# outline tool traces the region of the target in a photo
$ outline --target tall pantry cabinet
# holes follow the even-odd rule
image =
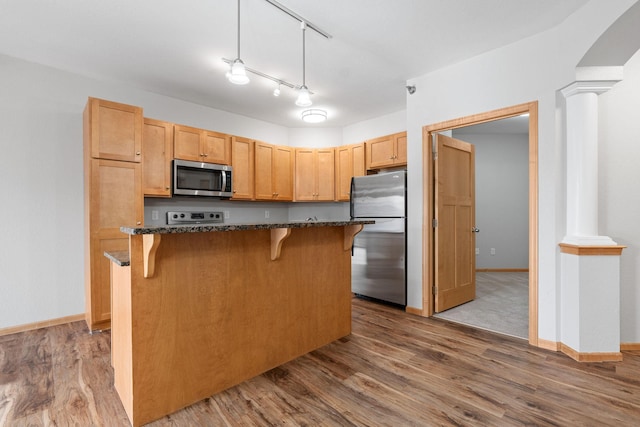
[[[141,108],[94,98],[89,98],[83,115],[85,228],[85,303],[86,321],[90,330],[106,329],[110,327],[110,262],[104,255],[104,251],[128,251],[128,236],[119,231],[122,225],[142,225],[144,216],[144,199],[142,189],[141,151],[143,128],[143,116]]]

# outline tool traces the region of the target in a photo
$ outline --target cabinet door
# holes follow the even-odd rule
[[[293,149],[285,146],[276,146],[275,148],[273,162],[273,173],[275,200],[288,201],[293,200],[293,166],[294,162],[293,155]]]
[[[96,158],[134,162],[141,162],[142,135],[143,119],[142,108],[93,98],[89,98],[85,111],[85,123],[89,125],[83,129],[91,141],[91,157]]]
[[[202,137],[202,130],[181,125],[174,125],[174,156],[178,159],[196,161],[202,161],[201,141]]]
[[[327,149],[320,149],[316,150],[317,167],[316,168],[317,173],[316,188],[316,200],[327,201],[331,201],[335,200],[335,152],[334,148],[329,148]]]
[[[365,162],[365,143],[361,143],[338,147],[335,149],[336,163],[335,183],[336,189],[336,200],[341,201],[348,201],[350,198],[350,190],[351,178],[355,176],[362,176],[366,175]]]
[[[231,164],[231,136],[220,133],[208,131],[204,131],[202,143],[202,161],[210,163],[214,163],[227,165]]]
[[[144,198],[142,192],[141,165],[137,163],[92,159],[91,174],[90,220],[92,233],[98,233],[103,237],[121,237],[120,226],[139,226],[143,224],[144,213],[143,208]]]
[[[273,167],[275,152],[275,146],[264,142],[256,141],[255,146],[255,198],[258,200],[273,200],[275,196],[273,173]]]
[[[352,147],[353,174],[353,176],[366,176],[365,153],[365,143],[360,143],[358,144],[353,144]]]
[[[348,146],[336,147],[336,199],[339,201],[349,200],[350,183],[352,175],[353,164],[352,157],[352,149]]]
[[[250,200],[254,198],[254,148],[255,144],[253,140],[239,137],[232,137],[231,147],[232,155],[233,193],[232,200]]]
[[[314,149],[298,148],[295,151],[295,200],[300,201],[312,201],[316,200],[317,192],[316,190],[317,168],[316,154]]]
[[[395,153],[393,136],[389,136],[378,138],[366,142],[367,154],[367,169],[374,169],[393,165]]]
[[[111,291],[110,270],[111,261],[103,255],[105,251],[129,251],[129,241],[128,237],[123,238],[103,239],[95,237],[92,239],[90,255],[91,259],[90,280],[87,280],[85,292],[86,292],[85,305],[86,303],[86,320],[90,330],[95,330],[108,329],[110,326],[111,312],[110,289]]]
[[[407,137],[406,132],[404,132],[395,135],[396,142],[395,155],[394,163],[397,165],[407,164]]]
[[[128,250],[128,239],[120,231],[120,227],[124,225],[138,226],[143,225],[143,204],[141,164],[129,162],[98,159],[89,159],[89,190],[88,197],[85,201],[89,216],[88,227],[85,237],[88,249],[85,267],[86,275],[86,317],[88,326],[91,330],[108,328],[110,316],[110,285],[109,262],[104,256],[104,250]]]
[[[145,196],[160,197],[171,197],[171,164],[173,157],[173,124],[161,121],[145,118],[143,132],[143,191]]]

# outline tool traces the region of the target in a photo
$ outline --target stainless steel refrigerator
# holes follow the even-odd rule
[[[363,229],[355,238],[352,256],[352,292],[359,295],[406,306],[406,170],[352,178],[351,187],[350,214],[352,218],[374,220],[375,224],[365,225]]]

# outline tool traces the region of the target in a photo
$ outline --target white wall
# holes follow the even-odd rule
[[[599,233],[610,237],[619,244],[628,246],[623,251],[620,261],[621,326],[620,337],[622,343],[640,343],[640,190],[638,186],[640,182],[640,50],[624,65],[624,80],[599,97],[600,116],[599,121]]]
[[[2,200],[0,218],[0,328],[4,328],[84,313],[83,223],[82,112],[88,97],[92,96],[143,107],[145,116],[228,133],[252,137],[278,144],[288,145],[288,129],[264,122],[137,90],[120,84],[95,80],[0,55],[0,150],[2,154],[0,170],[0,193]],[[285,210],[281,217],[286,219],[289,213]]]
[[[406,111],[405,110],[361,122],[348,126],[343,129],[343,145],[359,143],[369,139],[400,132],[407,131]]]
[[[408,306],[422,307],[422,208],[423,204],[422,126],[536,100],[539,104],[539,308],[539,338],[551,341],[559,341],[559,253],[557,244],[564,234],[564,205],[557,191],[564,192],[563,141],[557,138],[560,123],[556,118],[557,112],[556,91],[574,80],[576,66],[584,54],[606,28],[635,1],[613,2],[594,0],[583,7],[556,28],[524,40],[420,77],[407,82],[416,86],[416,93],[407,97],[408,165],[408,192],[414,196],[409,198],[408,279]]]
[[[528,134],[481,134],[465,133],[459,136],[455,129],[452,136],[475,145],[476,220],[475,225],[481,230],[476,235],[476,249],[480,251],[476,256],[476,269],[528,269],[528,189]],[[495,253],[491,254],[491,248],[495,249]]]

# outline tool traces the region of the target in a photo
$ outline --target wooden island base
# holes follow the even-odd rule
[[[145,262],[143,234],[130,235],[130,267],[112,263],[112,358],[116,388],[133,427],[148,423],[230,387],[349,334],[351,330],[351,257],[348,233],[356,234],[362,226],[327,226],[306,228],[294,228],[281,244],[279,258],[272,260],[272,232],[267,229],[220,232],[199,232],[163,234],[153,257],[154,272],[152,277],[144,278]]]

